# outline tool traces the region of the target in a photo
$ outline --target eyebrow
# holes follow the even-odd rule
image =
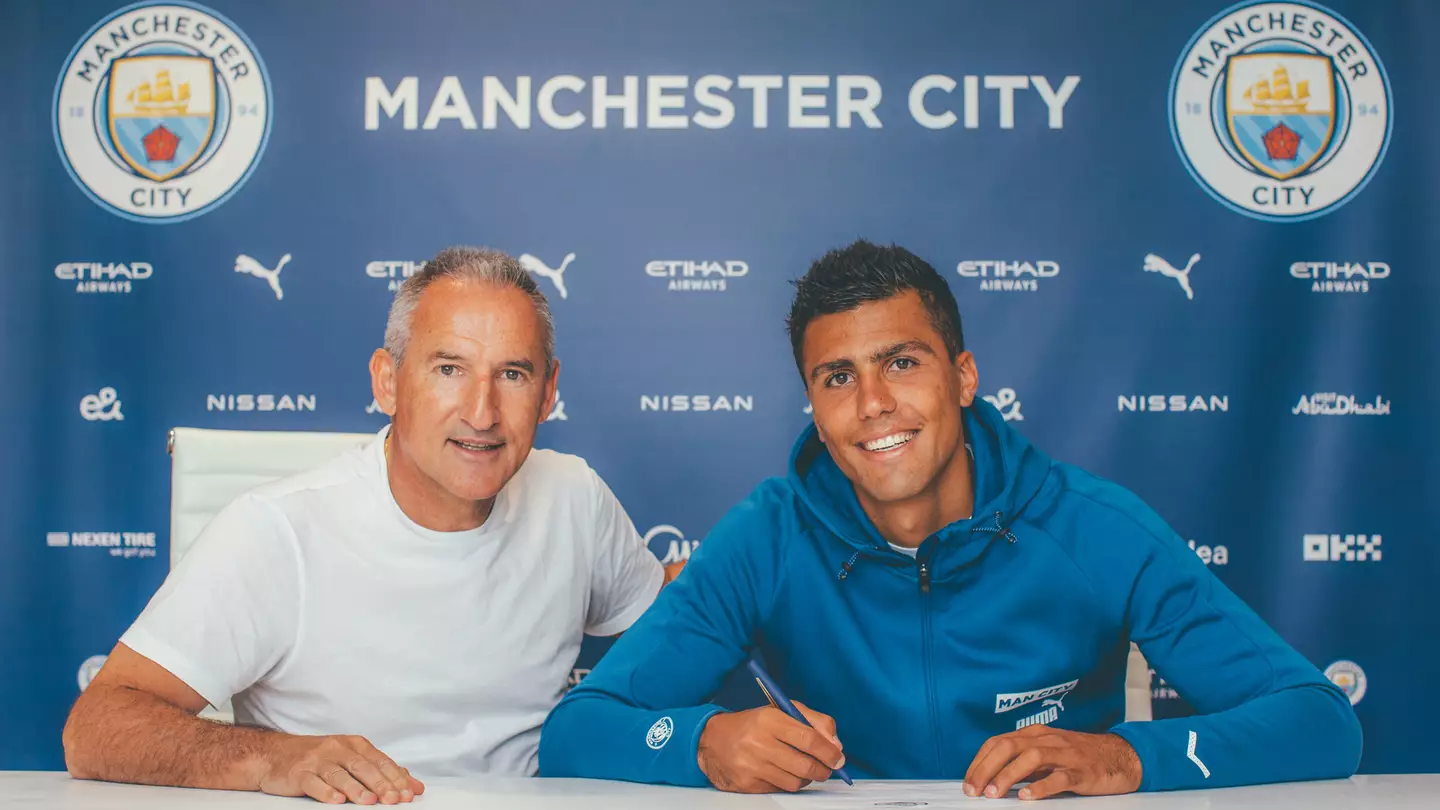
[[[877,364],[901,354],[908,352],[917,352],[935,356],[934,350],[925,342],[918,340],[910,340],[894,344],[874,352],[870,357],[870,362]],[[809,378],[812,382],[821,374],[854,368],[853,362],[847,358],[842,358],[817,365],[810,373]]]
[[[503,362],[501,367],[512,368],[519,368],[529,373],[533,374],[536,366],[530,360],[524,359],[513,359]],[[430,361],[453,361],[462,362],[466,359],[455,353],[443,350],[437,350],[430,355]]]
[[[535,365],[530,361],[525,359],[517,359],[507,361],[501,366],[509,368],[517,368],[522,369],[528,373],[534,374]]]
[[[908,340],[875,352],[870,358],[872,363],[879,363],[903,353],[910,352],[919,352],[936,357],[934,350],[926,343],[920,340]]]

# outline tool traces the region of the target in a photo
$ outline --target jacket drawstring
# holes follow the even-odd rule
[[[997,511],[992,515],[995,522],[995,527],[981,526],[976,526],[971,529],[972,532],[988,533],[994,533],[1011,543],[1015,543],[1018,539],[1012,530],[1003,523],[1003,512]]]

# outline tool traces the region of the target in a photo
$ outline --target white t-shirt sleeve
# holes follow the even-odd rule
[[[292,530],[277,509],[246,494],[228,505],[207,525],[120,641],[175,675],[216,707],[251,685],[277,666],[291,647],[296,636],[300,598],[300,559]]]
[[[585,633],[594,636],[615,635],[629,628],[653,602],[664,580],[664,568],[646,546],[619,501],[598,474],[587,468],[594,505],[594,522],[590,528],[595,542],[591,577],[590,600],[588,608]]]

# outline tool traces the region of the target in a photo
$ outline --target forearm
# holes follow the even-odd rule
[[[92,684],[77,702],[63,731],[63,741],[67,770],[76,778],[132,783],[214,789],[256,790],[265,773],[267,752],[289,735],[253,728],[227,725],[202,719],[145,691],[117,685]]]
[[[1347,700],[1337,690],[1319,685],[1302,685],[1264,695],[1232,709],[1213,714],[1146,722],[1124,723],[1112,729],[1133,745],[1142,762],[1143,780],[1140,789],[1146,791],[1206,787],[1221,787],[1261,783],[1349,777],[1358,765],[1362,744],[1361,729]]]
[[[710,783],[699,767],[696,756],[699,736],[710,716],[722,710],[720,706],[706,705],[668,710],[650,710],[629,705],[607,696],[588,694],[567,698],[548,718],[541,735],[539,755],[540,775],[550,777],[596,778],[702,787]]]

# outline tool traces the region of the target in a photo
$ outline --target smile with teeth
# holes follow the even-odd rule
[[[899,432],[860,444],[865,451],[876,452],[894,449],[907,443],[917,435],[918,431],[911,431]]]
[[[478,452],[498,449],[503,444],[499,442],[493,443],[480,443],[468,442],[453,438],[449,441],[453,442],[458,446],[466,450]]]

